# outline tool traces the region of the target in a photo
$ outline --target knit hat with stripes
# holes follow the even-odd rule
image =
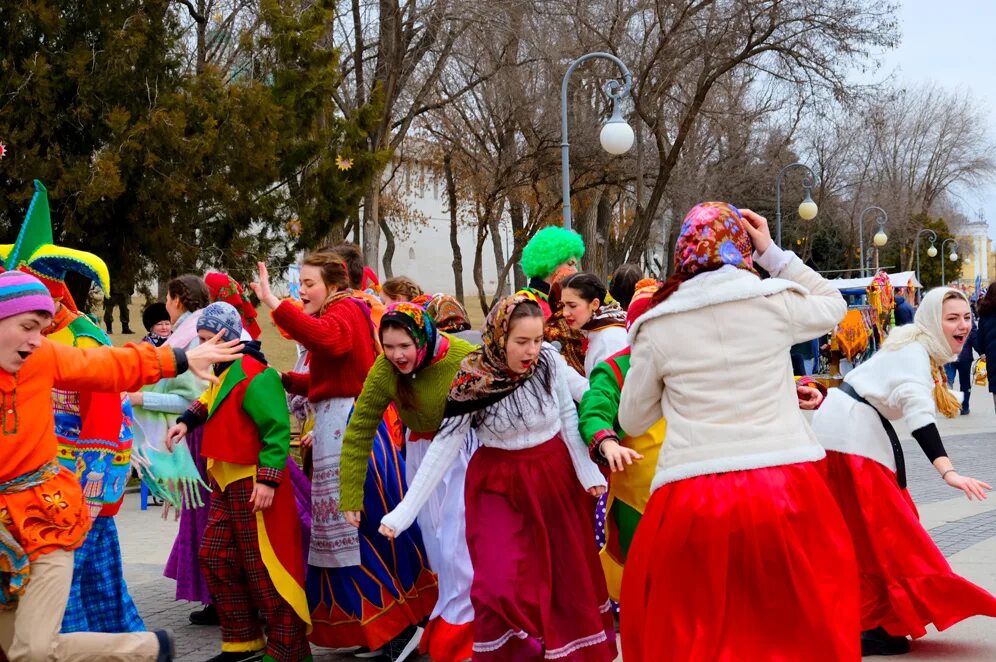
[[[40,280],[29,274],[19,271],[9,271],[0,274],[0,319],[4,319],[27,312],[39,311],[54,316],[55,309],[54,302],[47,288]]]

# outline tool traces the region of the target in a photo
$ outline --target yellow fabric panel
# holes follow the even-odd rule
[[[310,635],[312,629],[311,612],[309,608],[307,598],[304,587],[297,582],[280,562],[268,537],[262,512],[256,513],[258,531],[259,545],[261,556],[269,575],[281,597],[293,608],[296,613],[307,625],[307,631]]]
[[[215,460],[211,458],[207,458],[207,466],[209,475],[216,481],[220,489],[224,491],[228,486],[236,481],[246,478],[252,478],[255,480],[257,469],[256,465],[244,465]]]
[[[655,472],[659,453],[666,434],[666,421],[661,419],[642,435],[625,437],[620,444],[640,453],[645,458],[627,467],[625,471],[613,474],[610,483],[610,496],[617,498],[642,513],[650,497],[650,488]]]

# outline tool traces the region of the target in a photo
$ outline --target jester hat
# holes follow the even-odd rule
[[[98,285],[106,296],[110,293],[110,280],[108,268],[102,259],[90,253],[54,245],[47,190],[40,181],[34,180],[35,192],[15,244],[0,245],[0,256],[4,261],[4,269],[8,271],[16,269],[29,273],[39,278],[48,288],[55,299],[60,300],[71,309],[77,309],[64,282],[67,273],[71,271],[83,275]]]

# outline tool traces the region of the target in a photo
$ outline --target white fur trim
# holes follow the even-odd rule
[[[691,311],[725,303],[769,296],[790,290],[806,295],[810,290],[799,284],[788,280],[776,278],[762,279],[750,272],[730,265],[725,265],[718,270],[700,274],[685,282],[668,298],[639,317],[629,331],[629,340],[631,344],[636,340],[639,330],[647,321],[671,314]]]
[[[766,468],[821,460],[826,456],[823,447],[815,444],[783,450],[732,457],[725,457],[695,462],[683,463],[657,471],[651,486],[651,492],[668,483],[702,475]]]

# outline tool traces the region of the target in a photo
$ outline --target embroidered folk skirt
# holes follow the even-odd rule
[[[624,660],[733,662],[750,659],[837,662],[860,659],[858,584],[855,558],[847,528],[816,463],[806,463],[698,476],[663,485],[653,493],[641,519],[626,560],[621,599],[621,629]]]
[[[919,515],[907,490],[899,488],[894,471],[875,461],[858,455],[828,451],[826,465],[828,482],[850,530],[857,556],[861,591],[861,629],[866,630],[881,627],[894,636],[923,637],[926,633],[925,625],[932,623],[940,631],[964,619],[976,615],[996,616],[996,598],[987,591],[954,573],[949,564],[919,521]]]
[[[467,471],[465,496],[468,546],[475,571],[471,594],[475,614],[473,660],[505,660],[517,662],[552,659],[574,662],[607,662],[616,658],[616,638],[605,582],[595,546],[592,513],[594,502],[579,483],[566,447],[559,435],[535,448],[511,451],[481,446],[473,455]]]
[[[396,412],[391,408],[378,428],[369,461],[364,488],[364,509],[360,529],[351,528],[339,511],[339,462],[329,462],[328,448],[319,448],[324,433],[338,433],[338,446],[341,452],[341,440],[351,409],[346,409],[346,416],[337,420],[316,415],[312,521],[312,559],[316,548],[316,536],[339,531],[339,522],[348,527],[357,543],[355,556],[345,545],[321,546],[324,551],[335,551],[336,565],[331,567],[309,564],[306,588],[311,609],[313,630],[309,640],[316,645],[335,648],[361,646],[376,650],[402,633],[408,626],[419,624],[429,616],[438,598],[436,578],[429,568],[420,532],[416,525],[392,541],[379,534],[380,519],[400,502],[407,488],[404,462],[398,450],[403,443],[395,438],[401,434]],[[349,540],[349,536],[336,534],[331,540]],[[346,566],[346,561],[354,558],[357,563]],[[325,481],[335,481],[332,490]],[[319,402],[317,412],[323,411]]]

